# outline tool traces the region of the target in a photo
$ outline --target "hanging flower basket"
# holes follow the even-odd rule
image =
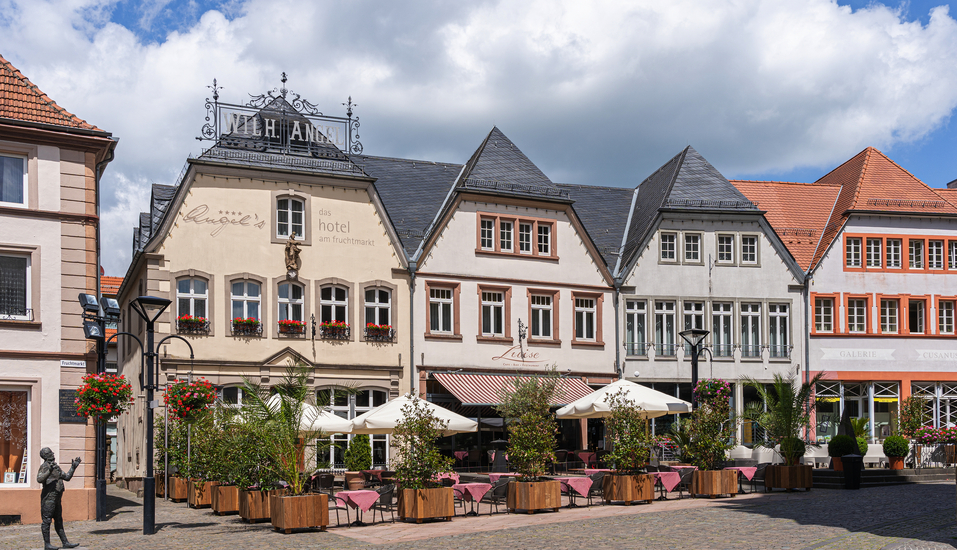
[[[131,386],[122,375],[108,374],[89,374],[82,379],[83,383],[76,391],[75,403],[78,415],[93,418],[98,421],[106,421],[120,414],[128,409],[133,402]]]
[[[216,400],[216,390],[208,380],[199,377],[192,382],[179,382],[167,386],[164,397],[165,403],[171,415],[187,422],[195,419]]]
[[[290,320],[279,320],[279,329],[280,333],[295,334],[300,334],[304,333],[306,324],[304,321]]]

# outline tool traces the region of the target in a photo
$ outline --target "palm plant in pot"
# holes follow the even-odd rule
[[[756,445],[771,449],[779,445],[779,452],[784,462],[784,466],[776,465],[768,466],[765,473],[765,489],[782,488],[789,490],[796,488],[810,489],[812,485],[812,466],[800,464],[806,450],[806,446],[800,435],[801,430],[810,424],[810,412],[813,408],[813,390],[818,381],[824,377],[823,371],[808,381],[798,384],[795,375],[786,377],[780,374],[775,374],[769,386],[750,378],[745,378],[744,383],[755,390],[760,400],[745,407],[744,417],[763,429],[763,437],[756,440]]]
[[[557,511],[561,504],[561,489],[559,481],[539,479],[548,471],[549,464],[554,460],[558,428],[550,409],[552,404],[562,396],[557,371],[552,367],[542,376],[515,377],[513,388],[504,390],[500,396],[500,404],[496,406],[497,412],[506,420],[509,437],[508,454],[510,469],[518,474],[518,480],[510,483],[507,494],[507,507],[512,510],[519,509],[529,511],[548,509]]]
[[[392,433],[392,445],[394,450],[392,465],[395,472],[394,478],[398,487],[398,510],[400,519],[414,519],[419,523],[428,518],[451,518],[454,514],[454,495],[451,488],[441,487],[438,481],[438,475],[452,471],[453,459],[442,455],[436,443],[448,423],[439,418],[419,399],[413,399],[402,407],[403,418],[396,425]]]
[[[699,468],[692,475],[691,493],[715,496],[726,494],[733,496],[737,493],[737,472],[723,469],[727,451],[734,447],[734,425],[731,419],[730,410],[731,387],[728,382],[718,379],[706,379],[700,381],[694,390],[698,400],[698,406],[692,413],[688,429],[689,440],[687,452],[691,463]]]
[[[623,390],[607,397],[611,414],[605,418],[605,428],[613,446],[607,458],[614,462],[615,474],[604,476],[602,480],[603,497],[605,501],[621,501],[627,503],[644,500],[650,503],[654,497],[654,477],[641,472],[650,458],[652,441],[648,431],[647,420],[643,414],[643,410],[627,397]]]

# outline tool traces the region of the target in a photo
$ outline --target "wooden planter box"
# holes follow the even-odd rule
[[[415,519],[417,523],[422,523],[423,519],[438,518],[444,518],[450,520],[454,514],[454,496],[453,489],[449,487],[427,489],[403,489],[399,491],[397,496],[398,506],[398,513],[400,520]]]
[[[278,495],[270,495],[270,517],[273,527],[288,534],[294,529],[318,528],[324,532],[329,523],[328,495],[321,493],[308,493],[303,495],[294,496]]]
[[[239,511],[239,489],[236,485],[229,486],[219,485],[211,490],[211,504],[213,511],[219,515],[224,515],[228,513],[235,513]]]
[[[603,499],[607,502],[621,501],[629,505],[637,501],[645,501],[652,504],[654,497],[654,476],[648,475],[622,475],[606,474],[602,481]]]
[[[507,502],[507,507],[510,511],[523,510],[529,513],[539,510],[547,510],[558,511],[561,505],[561,485],[559,481],[519,482],[515,481],[508,483]]]
[[[188,488],[189,482],[185,479],[180,477],[172,476],[169,478],[170,490],[169,498],[174,502],[182,502],[188,500]]]
[[[283,494],[281,490],[262,491],[256,490],[244,490],[238,492],[238,508],[239,516],[244,520],[251,523],[262,521],[267,521],[271,519],[270,496],[274,495]]]
[[[215,487],[218,486],[218,482],[204,482],[197,480],[190,480],[188,487],[188,506],[195,508],[201,508],[210,507],[212,503],[212,492]]]
[[[156,497],[160,498],[165,497],[165,475],[157,475],[155,478],[155,493]]]
[[[813,468],[809,465],[797,465],[791,466],[769,465],[765,471],[765,487],[766,491],[771,489],[780,488],[789,490],[798,488],[802,488],[809,491],[813,484]]]
[[[727,494],[733,497],[737,494],[738,488],[738,471],[734,470],[696,470],[693,474],[690,492],[692,496],[699,495],[706,495],[712,498],[722,495]]]

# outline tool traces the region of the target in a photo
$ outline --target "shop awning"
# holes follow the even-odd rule
[[[465,406],[492,406],[500,403],[499,396],[503,388],[513,388],[515,379],[519,376],[509,375],[489,375],[446,373],[433,373],[434,378],[451,393]],[[579,378],[560,378],[559,385],[561,391],[559,401],[551,404],[555,406],[564,405],[590,394],[593,390]]]

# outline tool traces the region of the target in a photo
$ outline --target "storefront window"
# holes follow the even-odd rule
[[[26,472],[26,458],[28,454],[28,393],[24,390],[0,389],[0,469],[3,473],[2,484],[24,484],[28,483]]]

